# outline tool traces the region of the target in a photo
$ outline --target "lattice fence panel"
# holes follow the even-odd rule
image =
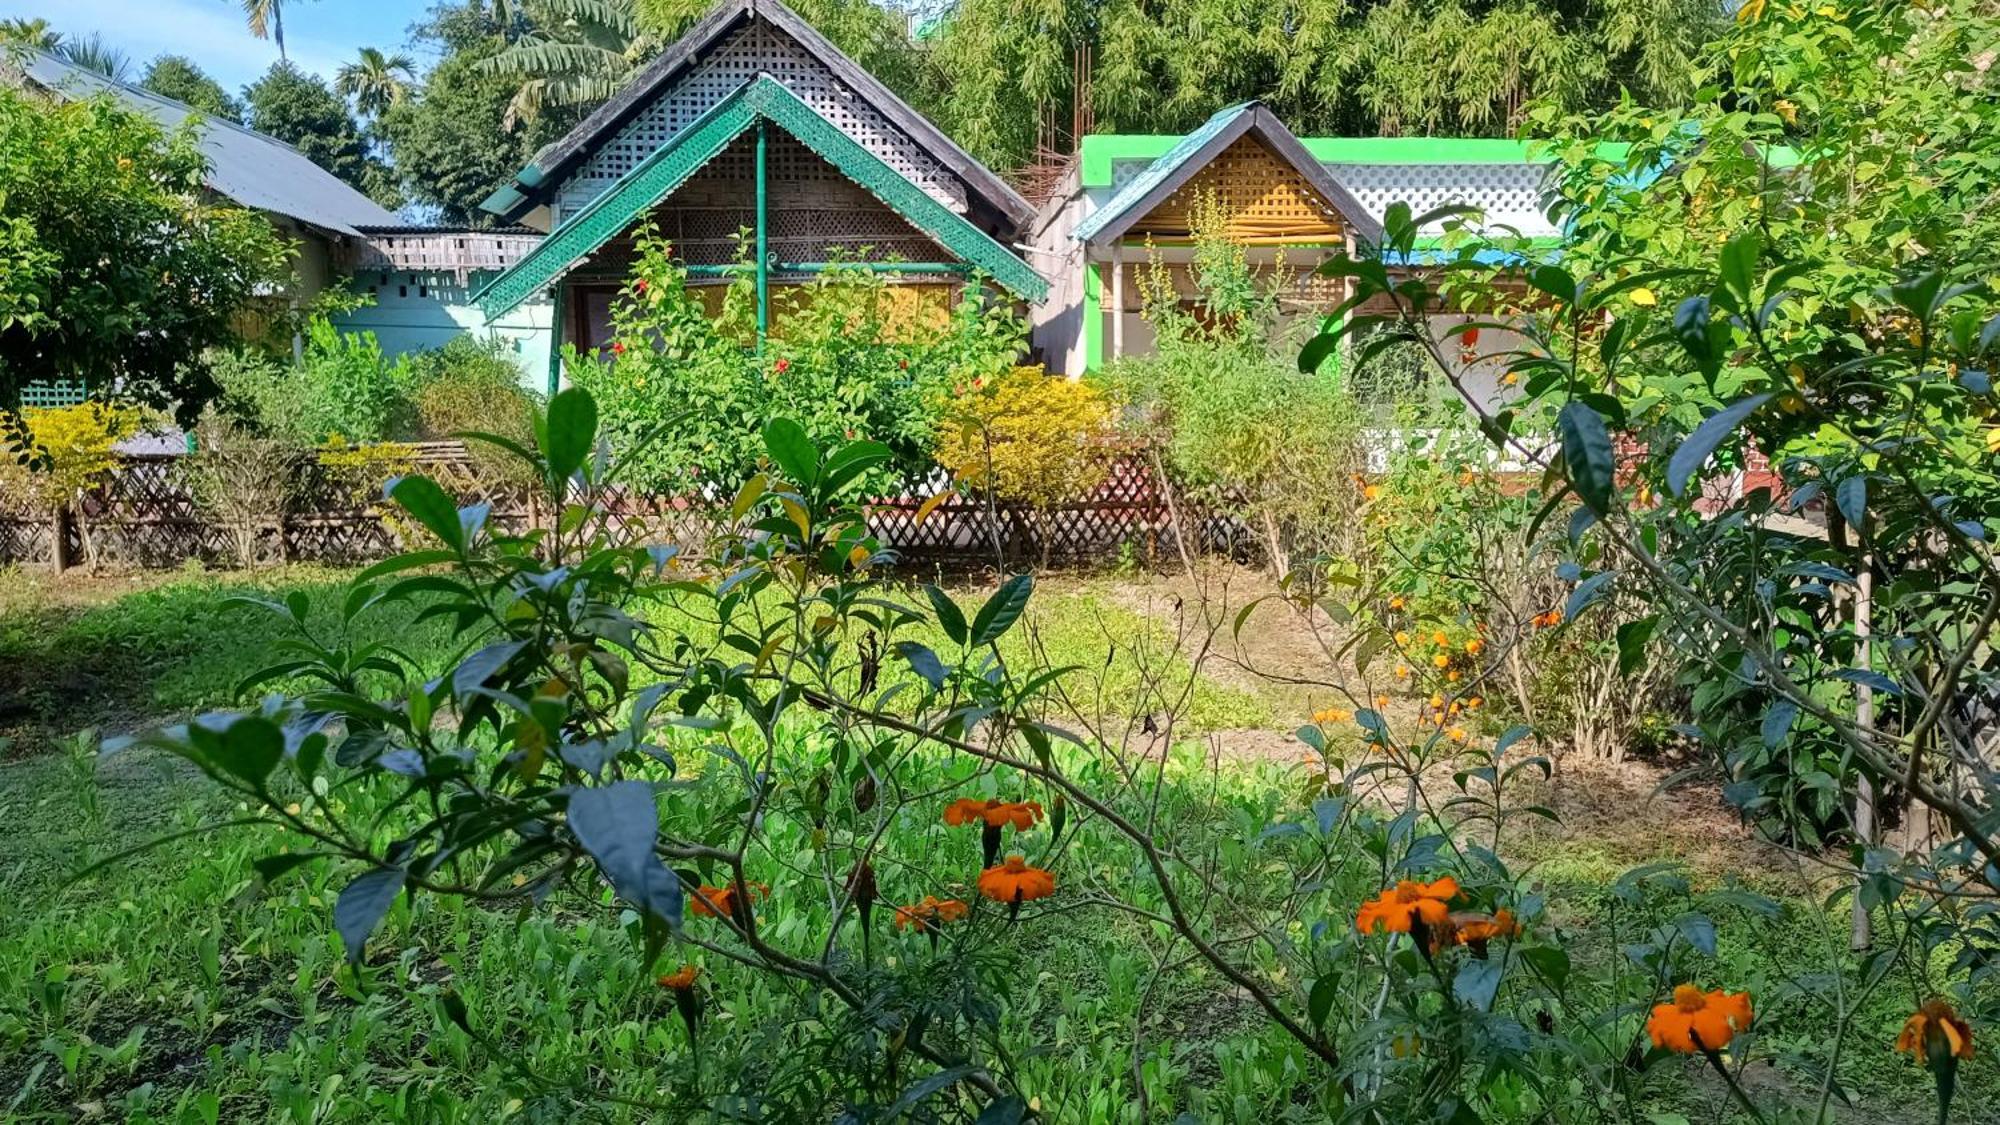
[[[672,88],[661,95],[587,159],[561,190],[559,220],[577,211],[644,160],[712,106],[764,72],[771,75],[814,110],[935,199],[962,214],[967,208],[966,187],[914,140],[900,130],[785,33],[755,21],[721,45]]]
[[[87,532],[97,562],[118,567],[165,568],[190,560],[233,566],[247,538],[252,564],[308,561],[360,565],[424,543],[378,496],[380,482],[356,481],[303,454],[297,459],[292,505],[249,528],[228,526],[198,504],[188,482],[189,458],[178,455],[131,455],[102,487],[79,500],[66,524],[69,559],[88,562],[83,537]],[[1106,451],[1111,463],[1103,483],[1090,493],[1042,512],[972,494],[953,495],[918,523],[918,508],[947,483],[938,471],[914,474],[883,497],[863,503],[870,530],[907,565],[986,565],[1001,559],[1007,567],[1104,562],[1126,551],[1155,564],[1178,557],[1171,512],[1146,455],[1129,451]],[[594,519],[622,539],[699,552],[723,524],[730,497],[712,490],[704,494],[667,496],[620,492],[601,499]],[[461,445],[439,443],[414,447],[409,464],[439,482],[461,505],[487,503],[493,527],[515,533],[546,524],[549,514],[532,503],[527,488],[492,478]],[[54,523],[45,515],[0,511],[0,563],[48,563]],[[1189,553],[1241,553],[1248,536],[1234,518],[1181,496],[1179,511],[1190,535]]]

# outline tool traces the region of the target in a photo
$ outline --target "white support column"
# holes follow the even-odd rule
[[[1123,352],[1125,303],[1124,294],[1124,270],[1121,240],[1112,245],[1110,260],[1112,274],[1110,300],[1112,320],[1110,335],[1110,360],[1120,358]]]

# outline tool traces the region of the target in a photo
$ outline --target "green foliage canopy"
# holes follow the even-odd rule
[[[345,101],[316,76],[309,75],[288,61],[280,61],[246,91],[248,126],[290,144],[318,165],[387,206],[398,206],[401,199],[386,164],[370,150],[369,142]]]
[[[145,88],[217,117],[240,124],[243,116],[243,106],[240,100],[227,93],[224,88],[190,59],[177,55],[161,55],[148,64],[140,83]]]
[[[104,99],[52,103],[10,90],[0,90],[0,401],[13,401],[28,381],[75,378],[99,386],[117,380],[127,395],[159,406],[197,407],[214,389],[203,351],[232,338],[231,315],[263,287],[283,278],[290,250],[261,215],[218,202],[204,187],[205,165],[192,131],[165,132],[151,119]]]

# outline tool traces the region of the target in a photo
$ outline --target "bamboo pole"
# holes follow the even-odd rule
[[[1863,669],[1872,669],[1872,556],[1864,552],[1856,579],[1856,591],[1853,603],[1853,623],[1858,642],[1858,666]],[[1854,815],[1854,829],[1857,840],[1865,850],[1874,843],[1876,811],[1874,786],[1871,779],[1864,775],[1859,778]],[[1872,920],[1857,889],[1852,905],[1851,922],[1851,948],[1858,951],[1872,946]],[[1856,724],[1864,737],[1873,727],[1873,690],[1866,682],[1856,682]]]

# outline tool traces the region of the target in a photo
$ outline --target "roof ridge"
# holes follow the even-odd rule
[[[31,47],[29,50],[85,79],[118,89],[128,94],[156,102],[167,108],[185,111],[186,115],[200,118],[206,123],[233,130],[285,148],[302,156],[306,155],[295,146],[270,134],[214,114],[139,84],[110,76],[85,68],[48,51]]]

